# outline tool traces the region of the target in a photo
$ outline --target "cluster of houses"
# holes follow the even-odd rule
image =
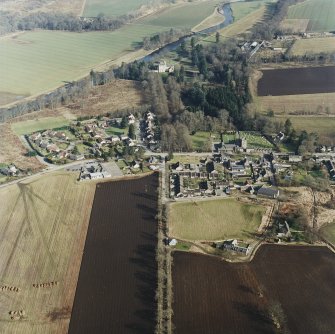
[[[120,127],[121,119],[115,118],[102,117],[81,121],[75,121],[71,123],[67,131],[46,130],[41,132],[34,133],[27,138],[34,149],[42,155],[47,157],[53,161],[59,161],[67,159],[74,160],[83,160],[84,158],[101,157],[105,147],[109,147],[115,144],[122,144],[130,147],[136,145],[136,141],[130,138],[126,134],[114,135],[109,135],[106,131],[109,127],[116,126]],[[136,120],[134,115],[130,114],[128,117],[128,124],[133,124]],[[77,144],[86,149],[80,152],[77,148]]]
[[[144,119],[142,123],[142,133],[143,141],[147,146],[148,148],[153,149],[157,146],[157,142],[155,139],[155,115],[151,112],[149,111],[145,113],[145,115]]]
[[[97,162],[92,162],[94,163],[88,163],[84,165],[80,168],[80,171],[79,180],[91,180],[108,178],[112,176],[111,173],[104,169],[102,165],[101,164]]]
[[[179,162],[170,164],[170,180],[169,184],[170,190],[170,198],[206,196],[225,196],[230,194],[231,190],[236,189],[248,192],[252,194],[256,193],[255,189],[259,189],[257,194],[270,198],[276,198],[279,194],[276,189],[273,194],[272,188],[260,187],[269,181],[272,169],[270,156],[266,154],[253,159],[246,155],[243,159],[236,159],[232,156],[224,155],[214,152],[212,156],[200,159],[198,164],[183,164]]]

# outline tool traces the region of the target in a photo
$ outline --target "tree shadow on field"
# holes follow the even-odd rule
[[[275,333],[272,322],[266,313],[256,305],[251,303],[233,302],[233,306],[238,313],[242,313],[246,315],[249,319],[248,324],[249,329],[250,327],[249,333],[259,333],[270,334]]]
[[[142,219],[147,220],[154,220],[157,213],[157,209],[143,204],[137,204],[137,207],[141,210],[143,215],[142,214]]]
[[[156,316],[156,303],[155,298],[157,282],[157,270],[155,242],[156,240],[149,235],[145,235],[149,239],[148,243],[137,246],[136,251],[136,255],[129,260],[136,266],[135,276],[136,288],[135,296],[138,302],[139,307],[137,309],[133,314],[134,321],[126,325],[127,328],[131,330],[131,332],[139,334],[147,334],[154,333]]]

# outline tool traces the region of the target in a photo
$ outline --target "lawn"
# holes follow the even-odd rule
[[[273,148],[273,146],[265,137],[258,133],[247,132],[245,131],[240,131],[240,136],[241,138],[244,137],[247,139],[247,143],[248,147],[255,148]]]
[[[290,52],[294,55],[303,55],[307,54],[308,55],[317,53],[318,54],[323,52],[328,53],[334,53],[335,51],[335,38],[323,37],[325,38],[320,38],[300,39],[296,40]]]
[[[88,17],[95,17],[102,13],[107,17],[111,17],[120,16],[136,10],[140,8],[144,4],[149,3],[149,0],[86,0],[85,8],[84,11],[83,16]]]
[[[307,29],[307,31],[314,31],[318,32],[331,31],[335,30],[335,0],[308,0],[293,6],[289,7],[288,16],[289,19],[310,19]]]
[[[115,60],[124,54],[133,50],[135,45],[142,41],[143,37],[151,35],[159,31],[166,30],[162,27],[156,26],[138,25],[134,24],[125,26],[115,31],[105,32],[98,32],[76,33],[57,31],[43,31],[27,32],[12,38],[2,39],[0,43],[0,78],[0,94],[5,92],[23,96],[27,96],[49,91],[63,84],[88,74],[91,69],[109,60]]]
[[[265,208],[261,206],[247,204],[238,202],[234,199],[221,199],[217,200],[199,201],[180,203],[174,203],[170,206],[169,215],[169,234],[173,237],[189,240],[219,240],[233,238],[239,238],[248,239],[252,238],[252,233],[256,232],[261,222],[262,216],[265,212]]]
[[[87,230],[95,189],[95,183],[76,183],[77,174],[73,173],[53,173],[26,181],[0,189],[0,234],[2,239],[0,244],[1,258],[1,285],[5,285],[20,288],[19,292],[6,291],[1,293],[0,300],[1,333],[67,333]],[[12,321],[8,312],[12,310],[24,310],[26,314],[26,319]],[[43,284],[52,282],[59,283],[46,287],[35,288],[32,284]]]
[[[190,29],[197,25],[202,21],[213,13],[215,8],[221,1],[215,0],[210,0],[208,1],[204,1],[184,3],[174,6],[169,7],[166,9],[157,13],[148,16],[138,21],[140,23],[168,28],[181,28]]]
[[[195,134],[190,136],[192,140],[193,145],[193,149],[197,151],[204,151],[208,152],[211,151],[211,144],[212,140],[219,140],[219,137],[214,135],[211,137],[209,132],[201,131],[197,131]]]
[[[39,119],[34,120],[30,120],[14,123],[12,125],[12,129],[17,135],[21,135],[28,134],[38,131],[47,129],[51,129],[58,128],[69,125],[70,121],[67,119],[61,116],[57,117],[46,117]]]
[[[108,135],[119,135],[128,134],[128,127],[123,129],[118,127],[114,127],[113,126],[106,128],[105,131]]]

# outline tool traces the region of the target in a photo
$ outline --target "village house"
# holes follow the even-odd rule
[[[20,172],[19,171],[16,167],[16,166],[12,164],[5,167],[0,168],[0,173],[7,176],[18,176],[16,175]]]
[[[257,195],[269,198],[274,199],[278,198],[279,194],[279,190],[277,189],[263,186],[258,190]]]

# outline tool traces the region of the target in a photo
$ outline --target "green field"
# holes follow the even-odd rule
[[[149,0],[86,0],[85,8],[84,11],[83,16],[88,17],[95,17],[102,13],[108,17],[120,16],[128,13],[138,9],[143,4],[149,3]]]
[[[231,3],[232,13],[233,11],[234,22],[238,21],[246,16],[262,7],[264,5],[268,3],[274,1],[268,0],[257,0],[255,1],[241,2]]]
[[[310,19],[307,29],[307,31],[323,32],[326,31],[335,31],[335,0],[307,0],[303,2],[293,6],[289,7],[288,16],[289,19]]]
[[[0,44],[0,92],[9,92],[21,95],[33,95],[50,90],[63,84],[67,81],[71,81],[86,74],[97,65],[106,61],[115,59],[128,51],[132,51],[135,44],[142,41],[143,37],[151,35],[156,32],[164,29],[156,26],[136,25],[127,25],[115,31],[106,32],[73,33],[57,31],[38,31],[21,34],[14,38],[1,39]]]
[[[335,221],[334,223],[330,224],[327,225],[320,230],[323,237],[330,242],[335,246]]]
[[[222,199],[220,200],[213,200],[192,202],[180,203],[173,203],[170,208],[169,215],[169,234],[174,237],[189,240],[219,240],[233,238],[239,238],[248,239],[252,238],[252,234],[256,232],[261,222],[262,217],[265,212],[265,207],[241,203],[233,199]]]
[[[210,0],[206,1],[185,3],[168,8],[158,13],[150,15],[138,21],[140,23],[168,28],[181,28],[190,29],[198,24],[207,17],[211,15],[214,11],[215,7],[221,2],[217,0]]]
[[[40,119],[24,121],[15,123],[12,124],[12,128],[14,132],[18,135],[30,134],[31,133],[42,130],[49,129],[57,128],[69,125],[70,121],[64,117],[60,116],[61,117],[45,117]]]
[[[333,140],[335,139],[335,117],[330,117],[326,116],[322,117],[315,116],[282,116],[277,118],[283,122],[288,118],[290,119],[294,128],[299,131],[305,130],[308,132],[313,132],[318,134],[321,139],[327,138]]]

